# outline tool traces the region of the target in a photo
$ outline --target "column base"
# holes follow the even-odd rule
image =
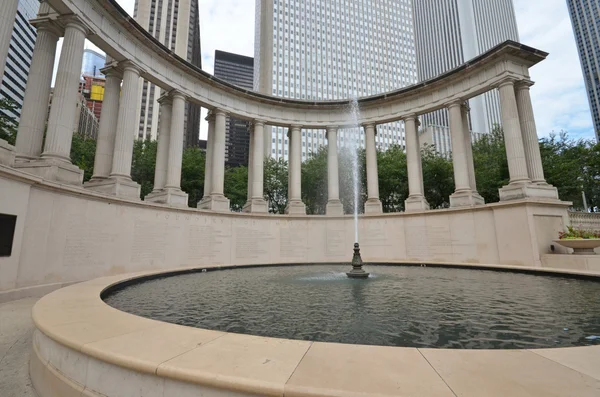
[[[469,207],[479,206],[485,204],[485,200],[476,192],[470,190],[466,191],[461,191],[453,193],[450,197],[450,208]]]
[[[122,177],[111,177],[104,179],[100,179],[100,178],[88,181],[84,184],[84,188],[108,195],[135,200],[140,200],[140,185],[130,179]]]
[[[368,199],[365,203],[364,207],[365,213],[366,214],[379,214],[383,213],[381,200],[377,199]]]
[[[540,198],[555,201],[559,200],[557,189],[553,186],[548,184],[518,183],[515,183],[504,186],[499,189],[499,193],[500,201],[507,201],[528,198]]]
[[[188,208],[188,194],[184,192],[180,189],[169,188],[165,188],[159,190],[153,191],[144,197],[144,201],[169,205],[170,206]]]
[[[260,198],[255,198],[247,201],[245,205],[243,207],[242,211],[246,213],[268,213],[268,204],[264,199]]]
[[[18,161],[14,163],[13,167],[22,171],[36,175],[46,180],[73,185],[81,185],[83,181],[84,171],[69,162],[53,159],[36,159],[29,161]]]
[[[15,155],[14,146],[10,145],[7,141],[0,139],[0,165],[5,165],[11,167],[14,165],[15,159]]]
[[[219,212],[230,212],[230,200],[223,195],[211,195],[205,198],[204,198],[197,204],[197,208],[200,209],[209,210]]]
[[[285,213],[291,215],[306,215],[306,207],[304,203],[300,200],[296,200],[294,201],[289,201],[285,209]]]
[[[405,201],[405,212],[415,212],[426,211],[430,209],[429,203],[427,201],[424,196],[415,196],[411,197],[409,196]]]
[[[339,200],[330,200],[326,205],[326,215],[329,216],[343,216],[344,214],[344,208],[342,202]]]

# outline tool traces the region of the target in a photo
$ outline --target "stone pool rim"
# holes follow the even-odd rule
[[[118,310],[105,303],[102,298],[115,289],[156,278],[206,271],[297,265],[311,266],[304,263],[261,265],[215,265],[140,272],[100,278],[63,288],[46,295],[33,307],[32,316],[36,328],[30,366],[32,380],[41,397],[51,396],[42,391],[52,385],[60,385],[64,397],[107,392],[93,389],[94,372],[101,368],[147,375],[126,377],[122,382],[144,382],[160,381],[178,390],[190,383],[212,390],[236,391],[239,395],[298,396],[324,396],[395,395],[391,386],[400,383],[409,389],[421,390],[427,383],[427,395],[452,396],[454,377],[437,367],[467,366],[469,359],[458,362],[445,356],[472,357],[475,361],[484,355],[492,377],[492,370],[517,354],[523,355],[530,371],[548,371],[538,367],[537,360],[543,357],[542,366],[558,364],[553,370],[565,372],[564,377],[573,376],[572,370],[594,383],[592,393],[600,391],[600,346],[568,347],[550,349],[484,350],[442,349],[374,346],[302,341],[223,332],[173,324],[141,317]],[[427,267],[447,267],[467,269],[517,272],[538,275],[581,278],[600,281],[600,272],[497,265],[437,263],[426,263]],[[381,378],[381,367],[397,361],[396,368],[405,361],[410,362],[411,373],[398,372],[388,386]],[[372,359],[381,365],[361,366],[351,362],[356,355]],[[422,266],[422,262],[397,262],[373,263],[374,266]],[[69,366],[65,357],[75,357],[86,362],[85,376],[81,376],[81,362],[76,366]],[[266,372],[256,365],[259,357],[275,364]],[[516,382],[532,376],[526,370],[513,374]],[[142,339],[153,335],[150,340],[160,341],[159,346],[144,346]],[[206,366],[211,357],[220,364]],[[140,334],[132,344],[124,341]],[[324,356],[337,358],[333,361],[320,359]],[[441,361],[431,359],[441,355]],[[317,379],[328,379],[324,384]],[[340,377],[349,377],[337,383]]]

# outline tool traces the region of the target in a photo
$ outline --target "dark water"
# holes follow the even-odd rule
[[[115,292],[104,300],[113,307],[138,315],[177,324],[223,331],[302,340],[393,346],[475,349],[507,349],[578,346],[600,344],[600,282],[563,278],[488,271],[439,268],[376,266],[367,267],[374,276],[367,280],[348,280],[344,273],[349,267],[319,265],[240,269],[173,276],[139,283]]]

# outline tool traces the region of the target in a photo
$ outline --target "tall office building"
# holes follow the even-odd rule
[[[373,95],[413,84],[417,80],[411,0],[256,0],[255,75],[254,89],[266,94],[306,101],[343,99]],[[393,144],[404,144],[402,123],[392,123],[378,126],[377,144],[380,149],[384,150]],[[285,128],[273,127],[271,133],[271,157],[288,159],[288,140]],[[320,146],[326,144],[325,132],[317,130],[302,131],[302,156],[303,160]],[[345,131],[339,131],[340,146],[344,146]]]
[[[82,63],[82,67],[81,71],[83,76],[100,77],[105,77],[100,71],[104,66],[106,61],[106,56],[95,51],[90,49],[85,49],[83,55]]]
[[[253,89],[254,58],[221,51],[215,50],[214,76],[240,87],[251,90]],[[231,117],[227,117],[226,124],[226,146],[225,161],[227,165],[235,166],[248,165],[249,145],[249,122]]]
[[[413,4],[418,76],[420,81],[427,80],[452,69],[507,40],[519,41],[516,19],[512,0],[415,0]],[[494,90],[469,101],[471,109],[470,115],[472,131],[489,132],[495,123],[500,124],[501,118],[498,91]],[[448,117],[446,109],[422,116],[422,125],[448,126]]]
[[[597,0],[567,0],[567,2],[579,53],[583,74],[585,82],[597,141],[600,141],[600,45],[600,5]]]
[[[0,97],[5,98],[9,98],[15,101],[17,105],[14,110],[2,110],[7,116],[15,118],[18,121],[20,117],[29,70],[31,63],[36,37],[36,30],[28,21],[36,16],[40,5],[38,0],[19,0],[10,43],[0,90]]]
[[[177,55],[201,69],[201,50],[198,0],[136,0],[134,7],[134,19],[153,36]],[[158,100],[161,94],[159,86],[145,80],[140,88],[139,123],[139,130],[138,139],[156,139],[157,135],[159,114],[159,107]],[[186,103],[184,146],[197,146],[199,142],[200,116],[200,106],[192,103]]]

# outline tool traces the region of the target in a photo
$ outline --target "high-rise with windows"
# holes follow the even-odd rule
[[[82,67],[81,71],[83,76],[100,77],[104,77],[104,75],[99,71],[105,66],[106,56],[95,51],[90,49],[85,49],[83,55],[82,63]]]
[[[596,137],[600,143],[600,36],[600,3],[596,0],[567,0],[568,6],[581,63],[582,69],[587,91]]]
[[[507,40],[519,41],[516,19],[512,0],[415,0],[413,4],[418,77],[420,82],[435,77],[456,67]],[[486,132],[501,121],[499,97],[496,89],[469,101],[471,125],[473,131]],[[422,116],[423,125],[448,126],[448,117],[446,109]]]
[[[411,85],[417,81],[414,41],[412,0],[256,0],[255,75],[254,89],[266,94],[306,101],[343,99],[373,95]],[[402,123],[397,122],[378,126],[377,144],[380,149],[384,150],[393,144],[404,144]],[[285,128],[273,127],[271,134],[271,156],[288,160],[288,140]],[[302,139],[302,159],[306,159],[311,152],[326,144],[325,131],[305,130]],[[340,146],[344,146],[345,131],[339,131]]]
[[[217,50],[215,52],[214,76],[237,86],[251,90],[253,89],[253,80],[254,62],[254,58]],[[227,165],[233,166],[248,165],[249,147],[249,130],[250,126],[248,121],[243,120],[228,116],[226,120],[226,146],[225,161]]]
[[[29,24],[29,20],[36,17],[40,4],[38,0],[19,0],[7,57],[1,86],[0,87],[0,97],[12,99],[16,104],[15,108],[11,110],[0,110],[10,117],[16,118],[17,122],[20,118],[28,74],[33,54],[33,50],[36,38],[36,30],[33,26]]]
[[[201,68],[201,54],[198,0],[136,0],[134,7],[134,19],[159,41],[180,57]],[[139,125],[139,131],[138,138],[143,139],[156,139],[159,115],[159,109],[158,100],[161,94],[159,86],[145,80],[140,88]],[[200,114],[200,106],[196,104],[186,103],[184,146],[197,146],[199,142]]]

